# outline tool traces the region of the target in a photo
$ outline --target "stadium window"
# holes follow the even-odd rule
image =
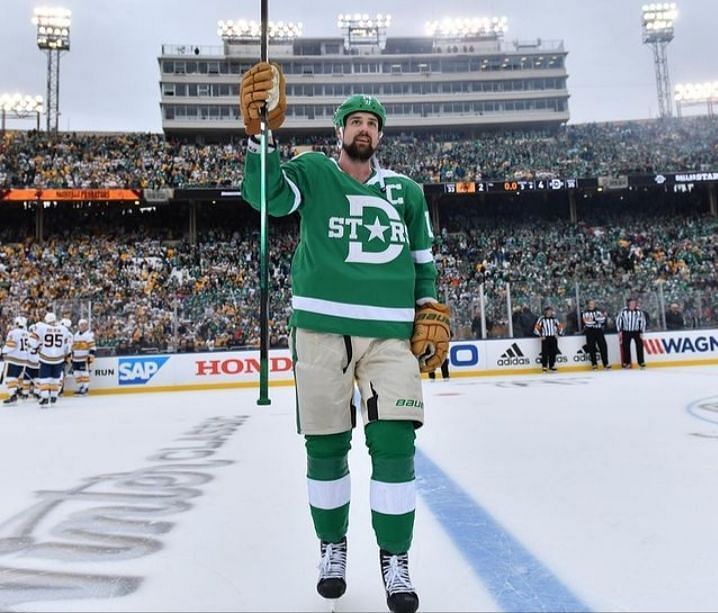
[[[183,61],[178,61],[174,63],[174,73],[177,74],[185,74],[186,72],[186,63]]]
[[[197,62],[193,61],[189,61],[191,62],[187,62],[187,74],[196,74],[197,72]]]
[[[224,75],[229,74],[229,66],[227,62],[221,62],[219,66],[220,68],[220,73]]]
[[[208,68],[208,63],[205,61],[200,61],[198,64],[198,72],[201,74],[207,74]]]
[[[175,84],[175,95],[178,96],[186,96],[187,94],[187,88],[186,84]]]
[[[178,118],[184,118],[186,115],[186,107],[183,105],[179,105],[175,107],[175,116]]]
[[[165,60],[163,63],[163,72],[166,74],[170,74],[174,73],[175,69],[174,65],[174,61],[169,60]]]
[[[210,61],[212,62],[208,62],[208,73],[211,74],[219,74],[220,71],[219,66],[219,62],[217,61]]]
[[[184,107],[185,109],[185,113],[188,118],[195,118],[197,115],[197,109],[195,106],[189,105]]]
[[[167,120],[173,120],[175,117],[175,110],[173,106],[169,105],[164,107],[164,112],[166,121]]]
[[[188,84],[188,95],[194,97],[198,96],[197,95],[197,84]]]
[[[162,86],[162,94],[165,96],[174,96],[175,94],[175,84],[171,83],[164,83]]]
[[[209,84],[198,84],[197,87],[197,95],[201,97],[204,96],[209,96],[210,94],[210,88]]]

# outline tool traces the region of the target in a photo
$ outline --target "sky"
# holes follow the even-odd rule
[[[635,119],[657,117],[658,109],[652,51],[641,43],[641,0],[456,0],[428,1],[366,0],[360,4],[321,0],[270,0],[270,20],[302,22],[305,36],[339,36],[335,18],[340,12],[389,13],[393,16],[389,36],[424,35],[425,22],[446,17],[507,16],[510,24],[505,40],[563,40],[567,48],[571,123]],[[71,51],[61,58],[60,130],[161,132],[159,73],[158,60],[162,44],[218,45],[217,21],[221,19],[259,19],[260,1],[196,0],[66,0],[61,4],[46,3],[72,9]],[[46,96],[46,59],[35,43],[35,27],[30,21],[38,0],[0,0],[3,28],[0,40],[0,93],[19,93]],[[718,23],[718,0],[679,0],[675,37],[667,49],[672,84],[718,80],[716,27]],[[33,121],[8,120],[8,127],[32,129]]]

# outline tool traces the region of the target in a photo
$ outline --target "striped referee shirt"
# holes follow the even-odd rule
[[[619,332],[623,331],[632,332],[645,332],[646,326],[646,320],[643,311],[636,309],[632,310],[626,307],[619,314],[616,320],[616,327]]]
[[[563,325],[554,317],[549,317],[541,316],[537,321],[534,328],[534,332],[537,336],[546,337],[561,335],[563,331]]]
[[[602,329],[605,324],[606,320],[606,316],[602,312],[597,309],[587,310],[583,312],[582,317],[585,328],[596,329]]]

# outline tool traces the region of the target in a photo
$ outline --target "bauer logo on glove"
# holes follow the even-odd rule
[[[266,105],[268,126],[271,131],[277,129],[284,123],[286,108],[286,86],[284,76],[279,65],[260,61],[243,74],[241,83],[240,100],[240,108],[246,131],[248,135],[257,135],[261,130],[260,121],[262,108]]]
[[[428,303],[417,308],[415,315],[413,334],[411,340],[411,350],[419,361],[421,372],[430,372],[441,366],[445,359],[449,349],[450,329],[450,319],[451,311],[449,306],[438,303]]]

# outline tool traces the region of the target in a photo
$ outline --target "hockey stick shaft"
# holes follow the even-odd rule
[[[267,167],[268,143],[268,112],[265,104],[261,111],[260,160],[260,322],[260,389],[257,405],[270,405],[271,401],[268,394],[269,380],[269,361],[268,357],[269,343],[269,309],[268,266],[269,262],[268,239]],[[260,47],[260,59],[264,62],[268,61],[268,0],[261,0],[261,24]]]

